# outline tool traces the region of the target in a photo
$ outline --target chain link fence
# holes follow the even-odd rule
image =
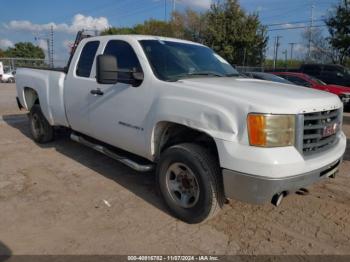
[[[51,68],[47,60],[43,59],[27,58],[13,58],[3,57],[5,58],[0,58],[0,62],[2,62],[5,70],[9,71],[13,71],[17,69],[19,67],[24,67],[45,68]],[[67,60],[55,60],[54,62],[54,66],[57,67],[63,67],[67,64]]]

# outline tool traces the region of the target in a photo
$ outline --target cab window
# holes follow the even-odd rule
[[[87,45],[84,46],[80,56],[76,71],[76,75],[82,77],[90,77],[91,71],[95,57],[97,50],[99,46],[99,41],[92,41],[85,44]]]
[[[110,40],[107,45],[104,52],[104,55],[110,55],[115,56],[117,60],[118,70],[120,70],[118,73],[118,82],[122,83],[131,84],[133,80],[131,76],[131,71],[142,72],[140,64],[136,54],[131,46],[127,42],[120,40]]]

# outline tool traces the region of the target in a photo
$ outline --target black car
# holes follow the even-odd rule
[[[316,64],[305,64],[301,66],[299,71],[303,73],[307,74],[319,79],[328,84],[331,84],[345,86],[350,87],[350,70],[347,68],[340,65],[336,65]]]

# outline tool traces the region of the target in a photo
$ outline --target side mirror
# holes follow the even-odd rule
[[[98,83],[101,84],[116,84],[118,81],[118,70],[117,61],[116,57],[108,55],[99,55],[97,56],[96,67],[96,78]]]

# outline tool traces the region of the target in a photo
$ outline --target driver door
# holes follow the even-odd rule
[[[146,84],[146,79],[137,87],[132,86],[132,74],[124,72],[118,72],[118,84],[102,85],[94,81],[92,88],[96,90],[99,89],[103,92],[98,95],[93,96],[89,108],[89,116],[93,137],[104,142],[133,153],[138,154],[142,154],[145,149],[145,119],[151,106],[153,97],[150,88],[151,84]],[[110,40],[105,47],[104,55],[112,55],[116,57],[119,71],[126,71],[135,69],[139,72],[142,72],[142,68],[133,48],[128,42],[120,40]]]

